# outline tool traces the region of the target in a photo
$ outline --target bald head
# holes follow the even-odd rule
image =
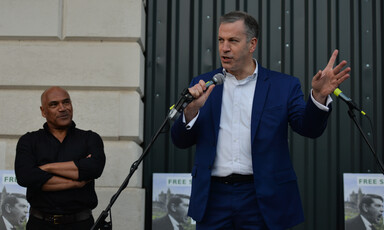
[[[41,96],[41,107],[40,107],[43,117],[46,118],[48,125],[50,129],[66,129],[71,125],[72,121],[73,110],[69,94],[66,90],[62,88],[57,86],[53,86],[44,91]]]
[[[69,98],[69,94],[68,93],[64,88],[57,86],[53,86],[49,88],[44,91],[41,95],[41,103],[42,107],[43,105],[47,100],[47,95],[48,95],[53,91],[61,91],[65,92],[68,96]]]

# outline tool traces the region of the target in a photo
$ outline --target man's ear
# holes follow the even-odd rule
[[[173,202],[170,206],[170,210],[172,213],[176,212],[175,204]]]
[[[367,213],[368,212],[367,205],[368,204],[362,204],[362,209],[364,213]]]
[[[257,44],[258,40],[256,37],[253,37],[250,42],[250,52],[253,53],[256,49]]]
[[[5,211],[10,214],[11,212],[11,208],[10,204],[5,204]]]
[[[44,118],[46,118],[46,115],[43,107],[41,105],[40,107],[41,113]]]

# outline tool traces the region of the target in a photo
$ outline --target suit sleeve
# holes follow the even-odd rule
[[[192,146],[197,143],[196,142],[196,138],[198,127],[198,122],[199,118],[198,117],[196,121],[192,127],[192,128],[187,130],[186,125],[183,121],[182,116],[179,116],[179,117],[174,123],[171,130],[171,135],[172,141],[175,146],[179,148],[187,148]],[[194,86],[199,81],[197,78],[193,78],[189,86],[190,87]]]
[[[325,129],[327,125],[327,120],[331,111],[331,104],[329,112],[319,109],[309,97],[306,104],[304,101],[300,83],[298,79],[295,79],[293,83],[290,99],[291,99],[288,107],[289,121],[291,128],[296,132],[303,136],[314,138],[321,136]]]

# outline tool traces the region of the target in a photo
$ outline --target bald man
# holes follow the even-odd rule
[[[78,129],[72,119],[73,115],[73,109],[69,93],[63,88],[55,86],[45,90],[41,96],[41,114],[46,120],[43,128],[33,132],[29,132],[21,137],[18,142],[16,151],[15,170],[18,184],[27,188],[27,199],[31,206],[30,211],[30,217],[27,224],[27,229],[90,229],[94,222],[91,210],[95,208],[98,202],[95,190],[94,180],[101,176],[105,163],[105,156],[103,142],[101,138],[97,133]]]

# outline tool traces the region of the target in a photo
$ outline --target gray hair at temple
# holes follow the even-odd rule
[[[249,42],[254,36],[257,40],[260,32],[260,28],[258,23],[257,20],[250,15],[244,12],[240,11],[233,11],[221,16],[220,20],[220,24],[225,23],[232,23],[241,20],[245,21],[244,22],[245,28],[246,26],[247,42]]]

